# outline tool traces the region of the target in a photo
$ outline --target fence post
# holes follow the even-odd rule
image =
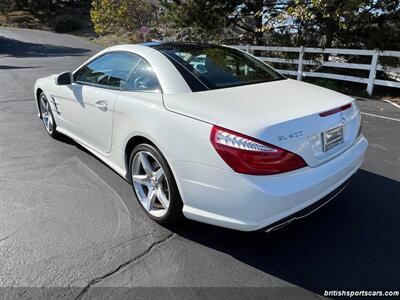
[[[301,46],[300,48],[299,55],[299,59],[298,57],[299,62],[298,63],[297,80],[301,81],[302,80],[303,66],[304,49],[304,46]]]
[[[250,46],[248,43],[246,46],[246,52],[249,53],[250,53]]]
[[[374,86],[374,81],[376,76],[376,72],[379,54],[379,50],[375,50],[372,56],[370,68],[368,83],[367,88],[367,94],[371,96],[373,92]]]

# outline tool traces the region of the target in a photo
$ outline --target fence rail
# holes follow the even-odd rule
[[[376,78],[377,71],[381,71],[389,73],[393,73],[400,77],[400,67],[388,67],[379,63],[379,57],[395,57],[400,59],[400,51],[386,51],[372,50],[352,49],[320,48],[298,47],[274,47],[246,45],[232,45],[230,46],[250,53],[255,50],[269,52],[287,52],[298,53],[298,59],[292,59],[276,57],[264,56],[258,58],[266,62],[273,63],[287,64],[291,65],[293,64],[297,65],[297,71],[293,70],[278,69],[282,74],[296,76],[297,80],[302,80],[303,77],[310,77],[323,78],[361,83],[367,85],[367,91],[370,96],[373,93],[374,85],[386,86],[389,87],[400,88],[400,81],[381,80]],[[371,64],[359,63],[352,63],[340,61],[333,61],[307,60],[303,58],[307,53],[337,55],[346,55],[371,56]],[[325,72],[304,71],[304,66],[318,66],[338,68],[365,70],[370,72],[368,78],[336,74]]]

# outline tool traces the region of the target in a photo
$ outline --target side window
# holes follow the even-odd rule
[[[162,91],[155,73],[151,66],[144,60],[142,59],[137,65],[135,69],[132,73],[125,87],[125,90],[132,91]]]
[[[120,88],[124,87],[132,70],[140,60],[139,56],[133,54],[121,52],[115,52],[106,54],[96,59],[79,70],[74,74],[74,82],[101,85]]]

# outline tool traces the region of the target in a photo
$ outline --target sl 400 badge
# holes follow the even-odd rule
[[[297,138],[303,136],[303,131],[295,131],[297,132],[293,132],[286,136],[284,136],[282,135],[277,137],[278,141],[285,141],[290,139]]]

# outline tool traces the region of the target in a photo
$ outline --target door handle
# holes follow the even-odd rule
[[[103,111],[107,111],[108,107],[107,101],[97,101],[95,104],[95,105],[99,110]]]

